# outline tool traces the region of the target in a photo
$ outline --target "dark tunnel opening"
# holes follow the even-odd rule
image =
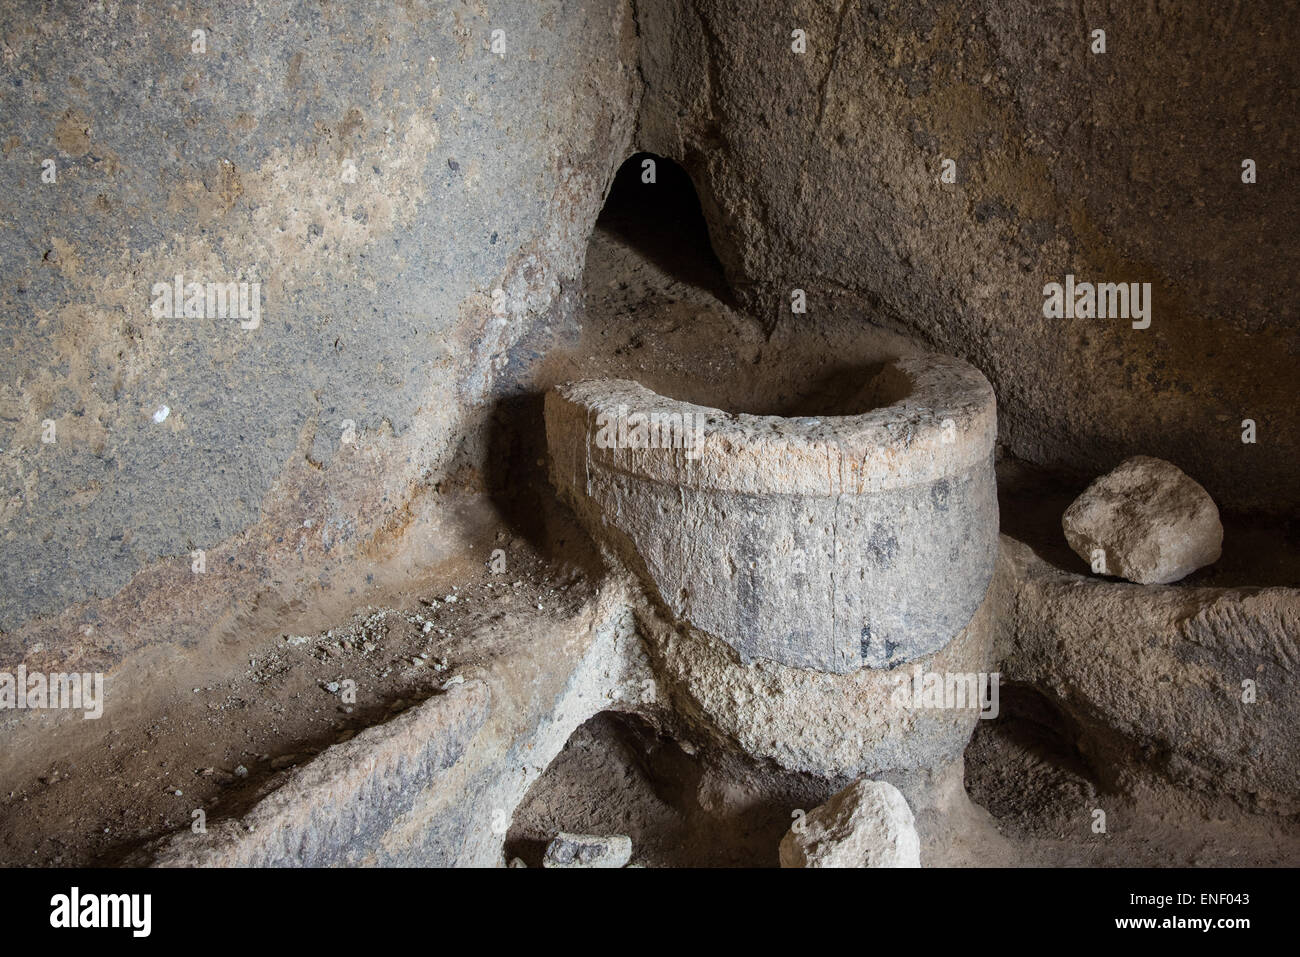
[[[714,250],[699,195],[691,178],[684,168],[670,158],[649,152],[637,152],[624,161],[616,173],[595,227],[638,252],[678,281],[710,291],[724,300],[728,299],[724,269]]]

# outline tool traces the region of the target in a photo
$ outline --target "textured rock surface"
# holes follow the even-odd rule
[[[1300,696],[1300,590],[1291,588],[1237,589],[1136,586],[1062,572],[1043,562],[1029,548],[1004,536],[1002,545],[1014,577],[998,623],[1000,668],[1005,680],[1029,684],[1043,693],[1072,721],[1078,747],[1095,773],[1110,782],[1133,781],[1155,774],[1196,790],[1227,794],[1282,810],[1300,809]]]
[[[680,159],[698,185],[715,244],[742,299],[771,321],[791,322],[790,289],[805,289],[813,314],[849,308],[976,364],[999,390],[1002,440],[1026,460],[1083,469],[1141,450],[1183,462],[1224,506],[1294,507],[1299,437],[1291,426],[1299,274],[1288,128],[1269,119],[1295,113],[1297,86],[1288,80],[1296,12],[1285,4],[1251,12],[1115,4],[1101,11],[979,0],[788,6],[772,0],[673,0],[545,2],[514,8],[304,7],[285,0],[246,5],[216,0],[179,19],[143,8],[57,4],[37,15],[11,4],[0,16],[10,82],[0,89],[0,214],[14,238],[0,249],[0,322],[11,346],[0,361],[0,574],[0,654],[13,663],[36,647],[108,666],[147,643],[199,643],[253,605],[293,604],[359,552],[400,535],[413,490],[461,447],[472,464],[482,453],[478,404],[512,390],[574,310],[568,296],[606,183],[631,142]],[[1157,306],[1152,328],[1042,318],[1041,283],[1070,271],[1087,280],[1153,281]],[[261,279],[261,328],[214,320],[154,320],[150,287],[179,273],[196,280]],[[1111,46],[1104,56],[1088,52],[1089,30],[1104,18]],[[1259,423],[1259,445],[1240,443],[1245,415]],[[1258,184],[1239,182],[1243,157],[1259,162]],[[190,574],[193,549],[208,550],[205,577]],[[956,160],[956,183],[939,182],[941,159]],[[807,53],[790,51],[793,28],[808,31]],[[489,49],[494,29],[505,31],[505,56]],[[493,290],[505,291],[505,315],[493,314]],[[205,52],[191,49],[196,28],[207,29]],[[59,440],[40,441],[48,419]],[[58,181],[40,179],[50,159]]]
[[[627,608],[627,586],[614,578],[572,619],[509,622],[515,642],[501,649],[492,633],[484,633],[484,664],[469,671],[467,680],[344,743],[333,746],[291,773],[288,780],[239,817],[209,822],[206,834],[195,834],[186,829],[141,851],[130,863],[157,866],[502,866],[502,842],[513,812],[529,788],[579,725],[600,711],[642,707],[641,690],[650,675]]]
[[[1017,850],[999,830],[999,822],[985,809],[972,801],[966,786],[966,761],[959,757],[947,766],[889,773],[879,778],[895,786],[903,795],[912,813],[916,830],[921,842],[921,862],[923,867],[967,867],[1022,866],[1026,863]]]
[[[594,868],[607,869],[624,867],[630,860],[633,842],[625,835],[611,835],[607,836],[561,833],[547,846],[542,867],[563,869],[574,868]]]
[[[135,675],[230,655],[248,633],[327,593],[347,601],[347,568],[367,570],[425,514],[454,451],[470,484],[482,477],[490,406],[524,388],[536,358],[574,325],[576,277],[605,184],[633,140],[688,167],[742,307],[789,327],[791,290],[804,290],[811,311],[875,320],[977,366],[998,389],[1002,440],[1027,461],[1084,470],[1142,450],[1183,463],[1224,506],[1287,510],[1300,505],[1294,403],[1300,288],[1294,116],[1296,5],[1036,4],[1026,0],[944,0],[784,3],[762,0],[549,0],[517,5],[310,5],[290,0],[212,1],[177,8],[60,2],[0,10],[6,82],[0,89],[0,522],[0,663],[112,670],[137,653]],[[1155,767],[1182,784],[1296,809],[1296,592],[1140,588],[1028,567],[1005,620],[1005,662],[1075,721],[1080,747],[1098,767],[1138,778]],[[301,807],[267,802],[222,847],[181,837],[176,860],[485,863],[500,849],[493,823],[586,713],[608,706],[619,655],[585,657],[581,631],[499,655],[489,713],[452,711],[460,692],[369,739],[377,764],[353,768],[358,751],[329,751],[293,782]],[[654,635],[661,675],[690,721],[749,753],[826,775],[939,760],[959,750],[974,715],[888,713],[882,674],[816,675],[763,661],[764,652],[795,661],[821,627],[783,646],[784,628],[741,653],[699,631]],[[1043,318],[1041,284],[1070,272],[1087,281],[1151,281],[1153,324]],[[153,286],[179,274],[192,281],[259,281],[261,324],[152,315]],[[724,634],[731,621],[763,621],[739,587],[715,608],[648,572],[656,542],[634,546],[666,607]],[[840,602],[875,592],[853,588],[827,600],[831,660],[894,661],[918,652],[877,627],[868,635],[839,630]],[[979,669],[988,632],[979,615],[948,647],[918,662]],[[888,513],[935,517],[938,501],[889,501]],[[736,554],[786,556],[784,542],[751,537]],[[919,590],[950,584],[908,580],[886,609]],[[799,598],[777,617],[796,622],[814,605]],[[890,542],[863,522],[852,544]],[[774,512],[754,525],[792,524],[805,514]],[[1095,26],[1108,31],[1106,54],[1087,49]],[[1259,425],[1259,444],[1241,442],[1245,416]],[[1259,164],[1258,183],[1241,183],[1244,158]],[[807,31],[807,52],[790,51],[791,29]]]
[[[1061,522],[1071,548],[1098,573],[1119,576],[1141,584],[1164,584],[1174,582],[1220,558],[1223,532],[1217,507],[1206,490],[1170,462],[1147,456],[1134,456],[1096,480],[1066,509]]]
[[[782,839],[780,847],[780,861],[783,868],[883,868],[920,867],[920,843],[911,810],[901,792],[888,782],[862,779],[834,795],[828,802],[812,811]]]
[[[915,669],[938,674],[975,674],[992,670],[993,589],[967,627],[942,650],[903,667],[888,670],[864,668],[843,676],[783,666],[763,659],[744,665],[732,648],[700,631],[675,628],[644,609],[641,625],[651,651],[652,665],[676,712],[684,718],[690,735],[725,749],[735,749],[756,759],[771,761],[788,770],[813,773],[823,777],[873,775],[896,769],[932,768],[948,764],[962,754],[978,716],[977,707],[953,708],[911,707],[896,696],[900,686],[912,677]]]
[[[553,482],[597,538],[611,538],[678,619],[724,640],[746,660],[762,658],[795,667],[839,673],[906,662],[940,649],[967,624],[986,594],[996,556],[998,517],[992,462],[996,409],[991,389],[977,371],[956,359],[927,356],[897,360],[862,385],[862,414],[808,418],[734,414],[663,398],[632,382],[595,381],[560,387],[548,394],[546,414]],[[608,423],[638,415],[670,417],[699,425],[688,435],[694,447],[636,447],[637,442],[609,444]]]
[[[1300,210],[1293,125],[1278,120],[1300,112],[1291,38],[1300,28],[1300,10],[1293,4],[1222,5],[1102,3],[1045,4],[1027,0],[946,0],[788,3],[783,0],[640,0],[646,86],[638,137],[642,147],[683,161],[700,190],[715,246],[739,294],[770,322],[793,323],[791,289],[805,290],[810,314],[871,303],[874,317],[978,366],[999,394],[999,436],[1020,459],[1095,474],[1096,464],[1144,452],[1183,463],[1225,508],[1294,508],[1300,501],[1293,464],[1300,459],[1300,431],[1294,427],[1294,372],[1300,341],[1300,246],[1292,239]],[[1042,287],[1070,273],[1091,282],[1152,282],[1151,328],[1136,331],[1125,319],[1046,319]],[[1259,423],[1259,444],[1242,445],[1242,419]],[[1241,182],[1246,157],[1259,164],[1256,184]],[[1092,32],[1106,31],[1107,53],[1091,52]],[[806,31],[806,53],[792,52],[791,31]],[[956,182],[942,182],[943,160],[953,160]]]
[[[906,794],[931,863],[1016,862],[984,814],[966,805],[960,758],[976,719],[975,712],[900,708],[892,698],[909,667],[836,677],[760,662],[744,667],[731,649],[706,635],[676,633],[616,578],[572,622],[511,624],[510,634],[528,639],[499,645],[465,684],[321,754],[240,819],[211,822],[206,836],[183,831],[137,861],[164,864],[501,864],[501,838],[516,805],[580,723],[609,709],[636,711],[692,748],[721,747],[836,783],[866,774],[887,779]],[[993,609],[998,608],[998,653],[1005,679],[1038,687],[1067,717],[1074,745],[1106,782],[1127,793],[1160,775],[1192,790],[1225,794],[1281,812],[1294,812],[1300,792],[1296,661],[1300,660],[1300,590],[1198,589],[1125,585],[1057,571],[1005,536],[994,585],[972,628],[923,664],[927,672],[988,671]],[[627,617],[630,601],[650,646],[649,663]]]
[[[140,5],[4,5],[5,82],[0,89],[0,213],[7,239],[0,247],[0,533],[0,657],[13,662],[34,646],[110,663],[143,644],[201,642],[241,598],[294,602],[347,559],[400,532],[411,496],[461,445],[473,460],[485,405],[516,388],[526,365],[573,321],[572,287],[609,178],[625,156],[634,121],[635,35],[630,9],[616,0],[553,1],[493,8],[376,4],[321,7],[280,0],[252,4],[217,0],[180,13]],[[156,318],[152,287],[179,274],[188,282],[261,281],[261,323],[251,330],[228,318]],[[90,601],[43,630],[18,631],[25,621]],[[139,575],[141,587],[122,607],[99,604]],[[190,573],[196,549],[207,550],[204,575]],[[490,48],[494,30],[504,31],[504,53]],[[42,442],[47,419],[56,425],[56,442]],[[44,161],[53,161],[56,181],[42,181]],[[206,31],[201,52],[191,31]]]

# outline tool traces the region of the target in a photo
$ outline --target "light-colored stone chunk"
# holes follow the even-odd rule
[[[780,844],[780,864],[787,868],[920,867],[920,845],[912,813],[903,795],[891,784],[864,778],[845,788],[793,826]]]
[[[1178,581],[1197,569],[1219,560],[1224,532],[1215,503],[1204,488],[1171,463],[1154,457],[1134,456],[1088,486],[1063,514],[1062,526],[1071,548],[1099,574],[1115,575],[1142,584],[1162,584]]]

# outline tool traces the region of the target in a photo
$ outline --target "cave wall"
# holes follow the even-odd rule
[[[526,4],[241,2],[4,4],[0,13],[5,82],[0,89],[0,314],[5,349],[0,354],[0,646],[7,661],[40,651],[103,665],[150,641],[189,642],[258,600],[288,607],[354,558],[369,558],[402,532],[413,497],[430,487],[474,438],[493,402],[518,385],[530,362],[574,321],[573,298],[590,229],[631,134],[637,93],[635,26],[621,0],[543,0]],[[154,284],[249,282],[260,282],[260,318],[168,317]]]
[[[1091,477],[1136,452],[1168,458],[1187,471],[1230,510],[1285,511],[1300,503],[1298,438],[1293,411],[1300,347],[1295,120],[1300,111],[1293,44],[1300,22],[1295,4],[977,0],[639,0],[646,85],[637,142],[683,162],[699,187],[715,245],[740,298],[769,323],[792,322],[791,289],[805,289],[810,310],[856,312],[975,363],[996,386],[1001,441],[1012,454],[1038,464]],[[1125,319],[1045,319],[1043,286],[1069,274],[1081,282],[1151,282],[1151,327],[1137,330]],[[1242,443],[1244,418],[1256,422],[1257,443]],[[1246,157],[1257,163],[1257,183],[1241,181]],[[1105,30],[1106,53],[1092,53],[1094,29]],[[955,160],[955,183],[942,182],[943,159]],[[806,31],[806,52],[792,50],[795,29]]]
[[[544,0],[532,4],[211,2],[156,9],[136,4],[6,3],[0,10],[0,222],[0,315],[5,345],[0,357],[0,657],[111,663],[144,644],[202,642],[212,629],[237,632],[247,607],[289,608],[404,537],[415,501],[449,473],[482,469],[485,423],[495,403],[525,387],[532,363],[573,326],[585,244],[613,173],[635,147],[677,158],[696,183],[716,248],[740,301],[770,323],[791,322],[790,290],[805,289],[811,310],[841,311],[889,326],[976,364],[996,386],[1004,447],[1034,463],[1091,475],[1138,451],[1174,460],[1230,509],[1284,511],[1300,503],[1292,400],[1298,357],[1295,155],[1294,5],[926,0]],[[1153,323],[1141,331],[1120,320],[1044,319],[1043,286],[1069,273],[1083,281],[1152,282]],[[155,286],[181,274],[187,282],[259,281],[261,322],[154,316]],[[1258,183],[1241,183],[1241,159],[1257,161]],[[1257,421],[1258,443],[1241,443],[1242,419]],[[1107,52],[1092,54],[1090,30],[1106,30]],[[942,183],[943,159],[955,160],[956,183]],[[790,49],[794,29],[806,31],[806,51]]]

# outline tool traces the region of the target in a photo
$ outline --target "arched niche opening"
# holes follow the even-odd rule
[[[638,152],[627,158],[617,171],[596,224],[594,242],[605,241],[628,250],[664,272],[676,281],[707,290],[722,299],[727,299],[723,268],[713,248],[698,193],[688,173],[671,158],[647,152]]]

